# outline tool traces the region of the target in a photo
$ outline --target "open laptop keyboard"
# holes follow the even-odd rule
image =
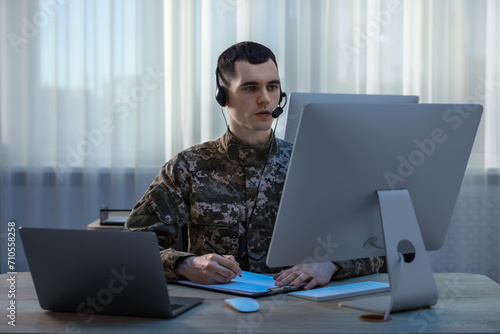
[[[381,282],[369,281],[348,284],[325,287],[309,290],[304,290],[288,293],[292,296],[317,301],[325,301],[329,300],[350,298],[364,295],[390,291],[390,284]]]

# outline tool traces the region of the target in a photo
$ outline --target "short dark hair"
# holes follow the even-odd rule
[[[217,67],[220,78],[223,86],[228,87],[236,75],[235,64],[236,61],[247,61],[252,64],[260,64],[266,62],[270,59],[276,64],[276,67],[278,67],[275,55],[269,48],[261,44],[249,41],[244,41],[231,46],[222,53],[218,58]]]

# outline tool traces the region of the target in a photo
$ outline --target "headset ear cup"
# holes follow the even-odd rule
[[[223,87],[217,86],[216,90],[216,94],[215,96],[216,100],[222,107],[226,106],[227,102],[227,100],[226,95]]]
[[[215,96],[216,100],[222,107],[226,106],[227,102],[227,99],[226,94],[224,88],[220,86],[219,79],[218,69],[217,67],[215,72],[216,78],[216,91]]]
[[[281,103],[284,97],[286,97],[286,93],[282,92],[280,87],[280,98],[278,104],[279,105],[281,105]]]

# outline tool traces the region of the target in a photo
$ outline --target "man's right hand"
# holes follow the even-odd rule
[[[242,273],[238,263],[232,255],[226,256],[222,256],[212,253],[199,256],[193,256],[182,259],[177,263],[176,269],[178,273],[193,282],[203,284],[213,284],[228,283]]]

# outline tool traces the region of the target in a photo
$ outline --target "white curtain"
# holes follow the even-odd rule
[[[3,0],[0,4],[0,39],[1,167],[0,217],[3,223],[15,218],[18,224],[85,228],[86,224],[97,218],[99,205],[107,203],[114,207],[130,207],[144,192],[151,179],[166,160],[185,147],[219,137],[226,130],[220,108],[214,100],[214,73],[218,55],[230,45],[243,40],[252,40],[269,46],[276,53],[284,91],[418,95],[423,103],[481,103],[485,111],[445,246],[430,256],[436,271],[469,271],[483,273],[500,281],[499,213],[500,201],[499,175],[500,161],[500,63],[497,59],[500,49],[500,0],[397,1],[269,0],[167,0],[163,1]],[[286,117],[278,123],[278,136],[283,133]]]
[[[164,124],[165,116],[164,86],[167,79],[164,67],[163,18],[162,1],[40,0],[0,0],[0,59],[1,63],[0,100],[0,168],[1,270],[6,271],[6,231],[8,221],[15,221],[18,226],[41,226],[85,229],[87,225],[99,217],[99,207],[104,204],[116,209],[130,209],[146,189],[165,158]],[[22,247],[18,241],[18,271],[24,270]]]

